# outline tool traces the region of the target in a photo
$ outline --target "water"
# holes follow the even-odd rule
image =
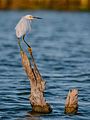
[[[0,120],[29,120],[33,119],[37,120],[66,120],[89,120],[90,118],[90,13],[64,12],[39,11],[0,11]],[[21,59],[18,46],[14,28],[20,17],[27,14],[30,14],[42,17],[42,20],[33,21],[32,26],[32,31],[31,35],[26,38],[31,45],[33,49],[33,54],[35,58],[36,62],[41,73],[46,82],[45,98],[51,105],[54,111],[50,114],[42,115],[33,115],[34,119],[30,116],[31,106],[29,102],[30,88],[29,81],[22,67],[21,63]],[[64,109],[65,101],[68,91],[73,88],[79,88],[79,105],[78,114],[73,116],[69,116],[64,114]],[[22,45],[26,52],[26,46],[22,44]]]

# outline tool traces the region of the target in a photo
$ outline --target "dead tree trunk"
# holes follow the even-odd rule
[[[78,90],[77,89],[73,89],[71,90],[70,90],[67,96],[65,106],[65,114],[76,114],[78,110]]]
[[[48,113],[52,111],[52,110],[49,104],[47,103],[46,102],[44,97],[45,83],[45,82],[42,78],[36,64],[32,54],[32,52],[31,48],[28,48],[29,54],[30,52],[31,60],[33,62],[30,62],[25,52],[22,50],[20,52],[22,60],[22,64],[27,75],[29,80],[30,80],[31,90],[30,98],[29,99],[32,107],[32,111],[37,112],[44,113]]]

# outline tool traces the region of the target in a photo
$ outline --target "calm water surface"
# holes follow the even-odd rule
[[[63,12],[37,11],[31,12],[33,11],[0,11],[0,120],[33,120],[31,119],[38,120],[90,120],[90,13],[79,13]],[[45,98],[51,105],[54,111],[50,114],[42,115],[35,115],[34,114],[32,118],[30,113],[31,109],[31,106],[29,102],[30,88],[29,81],[22,67],[21,63],[21,59],[18,46],[14,28],[20,17],[25,15],[30,14],[42,17],[42,20],[33,21],[32,26],[32,32],[30,36],[26,37],[27,40],[31,45],[33,49],[33,54],[35,58],[36,62],[41,73],[46,82]],[[79,88],[79,107],[78,114],[73,116],[69,116],[64,114],[64,106],[66,97],[68,90],[74,88]],[[26,47],[22,41],[22,46],[26,52]]]

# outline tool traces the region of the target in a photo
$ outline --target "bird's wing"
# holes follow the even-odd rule
[[[31,29],[30,22],[30,20],[27,20],[27,19],[23,17],[16,26],[15,28],[16,30],[16,36],[19,38],[26,34],[26,33],[30,33]]]

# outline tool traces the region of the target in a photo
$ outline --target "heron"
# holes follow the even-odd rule
[[[31,15],[26,15],[22,17],[18,23],[15,28],[16,32],[16,35],[18,39],[18,43],[21,49],[20,42],[20,38],[22,38],[22,39],[25,43],[27,46],[31,48],[29,44],[26,42],[24,38],[27,33],[28,35],[31,31],[31,21],[34,19],[41,19],[43,18],[33,16]]]

